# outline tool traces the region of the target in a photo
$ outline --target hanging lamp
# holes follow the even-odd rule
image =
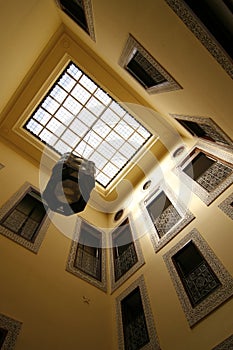
[[[61,214],[67,216],[83,211],[90,197],[90,193],[95,186],[95,163],[82,157],[76,156],[70,153],[65,153],[59,160],[53,168],[52,170],[52,174],[42,195],[50,210]]]

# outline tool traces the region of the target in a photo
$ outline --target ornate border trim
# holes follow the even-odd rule
[[[46,215],[44,220],[42,223],[38,233],[34,242],[31,242],[0,225],[0,234],[1,234],[19,244],[26,248],[34,253],[38,253],[38,252],[50,223],[49,215]],[[27,182],[25,182],[23,186],[4,204],[0,210],[0,220],[10,211],[23,196],[23,195],[27,193],[29,189],[32,189],[38,192],[40,192],[38,188],[37,188],[33,185]]]
[[[203,45],[228,74],[233,78],[233,65],[231,60],[222,47],[218,42],[207,29],[198,18],[186,4],[181,0],[165,0],[166,2],[177,15],[192,32]]]
[[[1,314],[0,315],[0,326],[8,331],[7,335],[1,348],[3,350],[13,350],[14,347],[22,325],[22,322],[15,320],[5,315]]]
[[[233,148],[233,142],[229,136],[216,124],[212,118],[198,116],[194,116],[175,114],[170,114],[170,116],[177,120],[185,120],[195,122],[199,124],[200,125],[207,125],[211,127],[217,133],[226,141],[226,143],[222,143],[218,142],[214,143],[215,144],[219,146],[217,147],[229,147]],[[212,143],[213,145],[213,142],[201,138],[202,141],[203,139],[203,142]],[[191,136],[191,133],[184,127],[184,128]]]
[[[75,258],[79,239],[82,221],[85,221],[86,224],[94,228],[100,232],[102,236],[102,247],[106,246],[104,242],[105,237],[104,232],[89,223],[89,222],[79,217],[77,219],[74,238],[76,239],[72,240],[72,241],[70,249],[66,266],[66,271],[69,272],[78,277],[107,293],[106,267],[106,249],[102,248],[101,274],[102,280],[103,281],[99,281],[74,266]]]
[[[231,335],[222,342],[212,349],[213,350],[232,350],[233,348],[233,335]]]
[[[233,193],[229,196],[222,202],[220,204],[218,207],[229,217],[233,220],[233,206],[231,206],[231,203],[233,203]]]
[[[189,152],[189,155],[185,154],[179,163],[177,167],[174,168],[174,173],[194,192],[206,205],[210,205],[217,197],[233,183],[233,173],[229,176],[221,183],[217,186],[215,190],[208,192],[195,181],[188,176],[188,175],[184,173],[182,169],[182,165],[185,159],[187,159],[194,149],[197,148],[205,153],[209,153],[215,158],[225,161],[232,165],[233,165],[233,152],[225,149],[220,148],[212,143],[208,143],[198,140],[196,144],[192,148]]]
[[[150,304],[150,301],[147,292],[146,285],[142,274],[138,279],[133,282],[129,287],[116,298],[116,312],[117,322],[118,336],[119,350],[124,350],[124,342],[123,327],[122,320],[121,305],[121,301],[136,288],[139,287],[146,321],[150,342],[141,348],[141,350],[161,350],[157,333],[154,322],[153,315]]]
[[[83,5],[85,14],[88,27],[89,33],[88,33],[84,30],[91,38],[94,41],[96,41],[94,27],[93,13],[92,2],[91,0],[82,0]],[[59,8],[63,11],[59,0],[55,0],[56,3]]]
[[[94,28],[93,12],[92,1],[90,0],[83,0],[84,9],[85,9],[86,18],[88,26],[90,36],[93,41],[96,41],[95,33]]]
[[[137,237],[137,232],[135,227],[133,218],[131,214],[127,216],[129,220],[129,225],[130,225],[133,238],[134,245],[136,252],[138,261],[117,281],[115,282],[113,253],[111,248],[110,251],[110,266],[111,286],[111,293],[112,293],[129,278],[138,270],[142,267],[145,263],[140,243],[138,238]],[[112,234],[117,227],[126,219],[126,217],[108,234],[112,236]]]
[[[183,89],[159,63],[131,34],[129,34],[129,36],[125,46],[119,60],[119,64],[122,68],[127,69],[125,68],[132,57],[133,53],[134,53],[135,49],[141,53],[151,64],[152,66],[162,74],[167,81],[163,83],[154,86],[150,88],[144,89],[150,94],[159,93],[171,91],[179,89]]]
[[[165,254],[163,256],[164,261],[166,265],[170,275],[177,294],[190,327],[192,327],[200,321],[223,303],[233,295],[233,278],[228,272],[203,238],[200,234],[197,229],[194,229],[188,234]],[[186,293],[182,283],[178,274],[172,261],[172,256],[177,253],[181,248],[191,240],[192,240],[201,252],[216,275],[219,279],[222,285],[212,293],[198,305],[193,308]]]
[[[195,217],[189,210],[189,209],[185,207],[183,203],[177,199],[172,191],[167,184],[160,183],[153,192],[153,193],[148,196],[144,201],[140,203],[140,206],[145,220],[149,229],[151,242],[156,253],[162,248],[190,223]],[[148,212],[146,208],[146,205],[153,201],[156,197],[162,190],[169,199],[181,216],[181,220],[168,231],[164,236],[160,238]]]

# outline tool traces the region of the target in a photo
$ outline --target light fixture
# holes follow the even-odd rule
[[[153,181],[150,180],[146,181],[143,185],[143,190],[147,190],[151,185],[152,182]]]
[[[123,208],[122,210],[121,208],[115,215],[114,217],[114,221],[118,221],[122,216],[124,212]]]
[[[90,193],[95,186],[95,166],[94,162],[88,160],[70,153],[65,153],[59,160],[53,168],[52,174],[42,195],[50,210],[68,216],[83,211],[90,197]]]

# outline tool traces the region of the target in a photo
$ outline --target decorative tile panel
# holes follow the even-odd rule
[[[4,336],[2,339],[1,350],[13,350],[15,346],[17,338],[19,334],[22,324],[21,322],[2,314],[0,314],[0,329],[4,331]]]
[[[209,193],[217,188],[219,184],[223,182],[226,178],[232,174],[233,172],[232,168],[218,161],[217,161],[195,181],[201,186]]]
[[[152,192],[140,206],[142,211],[143,217],[146,222],[148,229],[150,233],[150,238],[154,248],[155,252],[157,252],[163,247],[175,236],[187,226],[195,217],[189,210],[181,201],[177,199],[175,195],[168,185],[164,183],[160,183]],[[161,192],[163,192],[171,203],[164,211],[161,207],[161,213],[156,220],[152,220],[152,219],[147,209],[148,204],[152,203]]]
[[[231,195],[226,198],[223,202],[222,201],[218,207],[227,215],[227,216],[233,220],[233,192]]]
[[[163,257],[164,260],[169,272],[177,294],[190,327],[192,327],[230,298],[233,294],[233,279],[221,262],[210,248],[207,243],[196,229],[194,229],[189,233],[183,239],[168,251]],[[217,288],[202,301],[193,307],[189,299],[173,262],[173,256],[177,253],[189,242],[193,242],[199,250],[220,282],[222,284]],[[206,279],[202,276],[199,282],[196,278],[196,281],[201,285],[205,284]],[[202,274],[207,275],[203,268]]]
[[[206,28],[198,18],[185,3],[183,0],[165,0],[172,9],[181,19],[184,23],[193,33],[197,38],[205,47],[216,60],[229,75],[233,78],[233,66],[232,61],[222,48],[221,46],[208,31]]]
[[[127,67],[132,59],[136,59],[138,64],[148,77],[150,77],[151,82],[150,86],[146,87],[141,81],[141,85],[143,85],[147,92],[151,94],[156,93],[160,93],[174,90],[181,89],[181,87],[171,76],[151,55],[130,33],[126,45],[119,60],[119,65],[127,70]],[[131,72],[131,75],[135,78],[140,82],[140,79],[135,74]]]
[[[163,211],[159,217],[155,220],[154,224],[155,226],[159,237],[161,238],[173,228],[182,218],[182,216],[181,216],[173,205],[170,205],[168,208]]]
[[[84,11],[85,17],[87,24],[88,30],[87,30],[83,28],[86,32],[88,34],[89,34],[92,40],[95,41],[95,37],[94,24],[93,16],[92,1],[90,0],[77,0],[73,1],[73,0],[70,2],[75,4],[72,6],[76,6],[76,5],[82,9]],[[59,8],[61,8],[63,11],[64,6],[62,5],[60,0],[55,0]],[[70,9],[67,14],[69,15],[69,17],[73,19],[73,17],[69,14]],[[73,13],[74,17],[76,16],[75,13]]]
[[[233,142],[229,136],[210,118],[198,116],[181,115],[175,114],[169,114],[180,123],[183,121],[192,122],[198,124],[204,131],[207,137],[203,139],[207,142],[215,142],[219,144],[219,146],[229,147],[233,148]],[[181,125],[184,127],[190,132],[183,124]]]
[[[150,303],[147,292],[145,282],[143,276],[141,276],[136,280],[122,293],[116,298],[116,308],[117,322],[118,332],[119,350],[133,350],[137,349],[144,350],[160,350],[159,341],[154,323],[153,315],[151,310]],[[133,347],[126,347],[124,340],[123,324],[122,315],[121,303],[129,294],[133,292],[137,288],[139,288],[144,314],[144,320],[142,316],[137,319],[133,325],[132,323],[128,331],[131,335],[133,334],[132,338],[136,337],[135,338],[136,342],[134,342],[135,346]],[[147,340],[147,344],[139,348],[137,344],[145,342]],[[133,333],[136,328],[138,330],[137,335]],[[146,334],[145,329],[145,325],[148,333]],[[147,334],[149,335],[147,339]]]
[[[233,350],[233,335],[230,336],[218,345],[211,350]]]
[[[16,233],[20,223],[24,222],[25,216],[17,212],[12,212],[8,217],[6,222],[4,222],[4,226],[0,223],[0,234],[1,234],[9,238],[15,242],[23,246],[36,254],[38,252],[44,238],[47,230],[50,223],[49,217],[47,214],[39,226],[36,222],[32,220],[28,220],[28,221],[22,230],[22,234],[20,235]],[[26,182],[2,207],[0,210],[0,222],[20,201],[24,196],[27,193],[31,190],[38,192],[40,191],[30,183]],[[33,235],[35,234],[35,229],[39,229],[35,238],[31,240]],[[13,230],[15,226],[16,231]]]
[[[126,242],[128,246],[126,250],[121,254],[120,258],[115,260],[115,265],[114,262],[114,253],[113,251],[114,245],[110,251],[110,257],[111,265],[110,263],[111,286],[111,292],[113,292],[139,269],[144,265],[144,258],[142,252],[141,246],[138,238],[136,229],[134,225],[134,221],[132,216],[128,215],[128,225],[129,225],[132,237],[132,242]],[[124,218],[118,225],[118,228],[126,219]],[[111,235],[114,233],[115,229],[110,233]]]
[[[185,184],[207,205],[211,204],[221,193],[233,183],[233,152],[230,150],[222,149],[213,144],[200,141],[199,139],[196,144],[190,151],[188,155],[187,154],[181,159],[179,165],[173,170],[177,175],[183,182]],[[184,172],[184,168],[189,164],[191,164],[191,157],[195,150],[199,151],[205,154],[210,157],[215,161],[215,165],[208,170],[204,175],[202,180],[202,177],[196,181],[189,176]]]
[[[128,248],[118,257],[114,259],[115,263],[115,270],[114,268],[115,275],[115,279],[116,281],[120,279],[127,271],[136,264],[138,260],[137,257],[133,242],[131,243],[133,244],[128,245]]]
[[[87,222],[79,217],[77,217],[77,221],[76,225],[75,234],[72,241],[67,263],[66,266],[66,271],[67,271],[89,283],[105,292],[107,291],[106,270],[106,249],[101,247],[106,247],[104,233]],[[83,245],[80,239],[82,223],[90,227],[90,230],[98,231],[100,238],[100,243],[98,247],[90,246],[83,247]],[[100,257],[98,258],[94,256],[90,250],[100,248]],[[79,252],[79,244],[81,244],[82,248]]]

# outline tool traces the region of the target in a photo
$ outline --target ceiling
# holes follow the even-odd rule
[[[143,118],[146,124],[149,119],[150,127],[155,131],[162,130],[159,136],[163,144],[167,136],[162,126],[163,121],[168,125],[176,126],[184,139],[188,139],[188,134],[181,129],[169,114],[183,114],[187,115],[211,118],[233,139],[232,116],[233,105],[232,94],[232,80],[206,49],[171,9],[164,0],[147,0],[141,1],[129,0],[125,1],[121,0],[110,1],[104,0],[92,1],[95,41],[56,6],[55,0],[25,0],[10,2],[0,0],[0,28],[1,32],[0,41],[1,46],[0,71],[2,80],[0,106],[0,123],[2,122],[2,130],[1,135],[11,141],[7,128],[3,126],[9,116],[9,112],[38,59],[42,51],[46,49],[48,43],[55,33],[63,26],[77,39],[82,47],[86,49],[95,61],[101,62],[102,67],[112,73],[118,82],[124,85],[125,91],[133,94],[141,105],[147,106],[160,113],[161,117],[155,114],[151,117],[145,112]],[[150,94],[119,65],[119,59],[130,33],[160,64],[178,83],[183,89],[155,94]],[[113,94],[117,95],[120,90],[116,92],[113,85]],[[174,145],[178,142],[174,140]],[[125,93],[127,103],[127,94]]]

